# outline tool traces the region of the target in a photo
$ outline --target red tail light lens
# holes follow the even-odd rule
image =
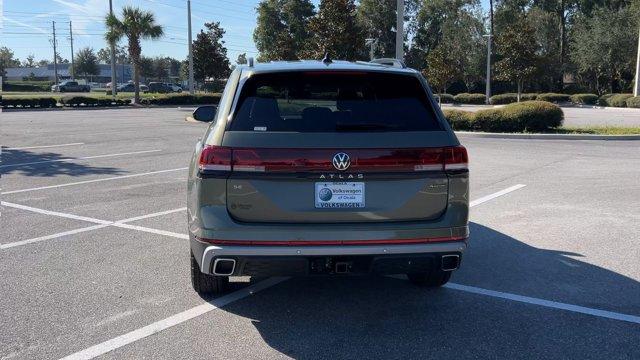
[[[295,149],[273,148],[233,148],[207,145],[202,151],[199,163],[199,170],[203,172],[227,171],[242,172],[291,173],[300,172],[380,172],[409,172],[466,170],[468,161],[466,149],[462,146],[438,148],[376,149],[353,149],[349,150],[329,149]],[[346,153],[349,157],[347,170],[339,170],[334,166],[333,159],[338,153]]]
[[[206,145],[202,151],[200,155],[199,164],[199,171],[231,171],[232,167],[231,165],[232,159],[232,152],[231,148]]]
[[[346,172],[393,172],[416,171],[442,171],[444,162],[443,148],[399,149],[364,149],[350,150],[320,149],[255,149],[233,148],[233,171],[265,172],[334,172],[338,171],[333,164],[333,157],[340,152],[349,153],[349,166]]]
[[[467,152],[465,147],[461,146],[454,147],[449,147],[444,149],[445,153],[444,159],[445,161],[444,169],[447,171],[464,170],[468,170],[468,157]]]

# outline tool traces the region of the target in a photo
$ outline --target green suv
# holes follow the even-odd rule
[[[191,276],[194,289],[202,295],[223,292],[231,276],[289,276],[381,274],[406,274],[412,282],[426,286],[441,286],[449,280],[452,271],[458,268],[468,235],[469,185],[467,153],[444,118],[425,80],[420,73],[397,62],[389,64],[325,60],[321,61],[276,62],[237,67],[229,77],[214,118],[201,141],[197,143],[190,166],[188,185],[188,220],[191,254]]]

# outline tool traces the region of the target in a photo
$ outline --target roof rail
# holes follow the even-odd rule
[[[373,63],[400,68],[406,68],[406,67],[405,63],[401,60],[393,58],[377,58],[379,59],[374,59],[369,62]]]
[[[249,67],[253,67],[254,65],[254,59],[253,57],[249,57],[248,60],[248,65]]]

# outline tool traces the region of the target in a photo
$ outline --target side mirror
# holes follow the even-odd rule
[[[217,106],[213,105],[204,105],[206,106],[201,106],[197,108],[196,109],[193,113],[192,115],[193,119],[200,121],[211,122],[215,117]]]

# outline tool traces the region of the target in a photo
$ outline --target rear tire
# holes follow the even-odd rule
[[[452,271],[443,271],[440,269],[434,269],[429,272],[414,273],[410,273],[406,275],[412,283],[419,286],[428,287],[439,287],[447,283],[450,279]]]
[[[223,293],[227,288],[230,279],[226,276],[219,276],[206,274],[201,272],[198,264],[192,253],[190,257],[191,265],[191,280],[194,290],[201,295],[213,295]]]

